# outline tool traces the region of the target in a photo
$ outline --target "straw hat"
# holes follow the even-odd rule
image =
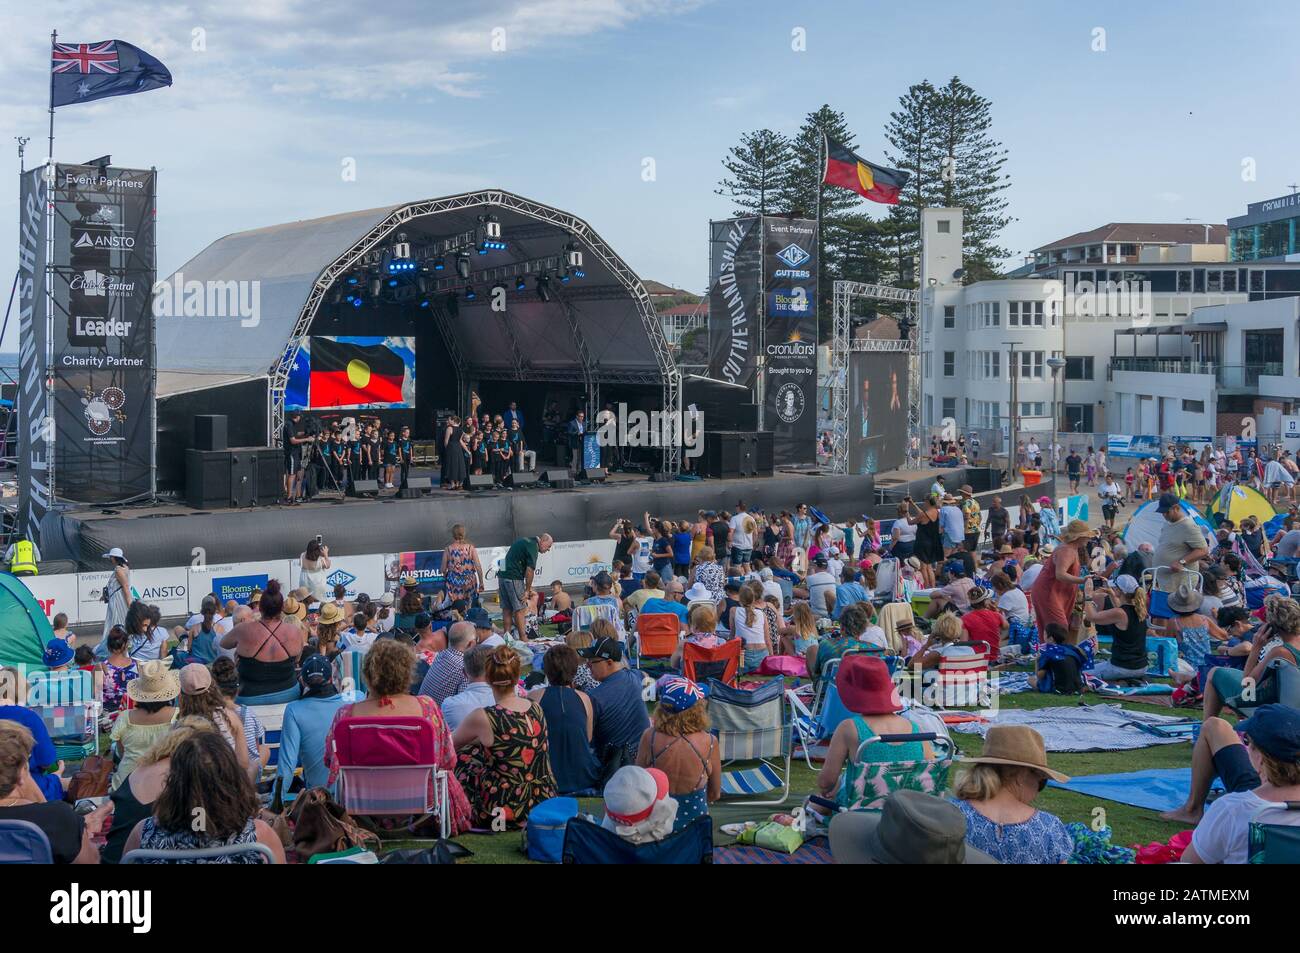
[[[290,596],[285,599],[283,606],[283,615],[295,618],[299,621],[305,621],[307,612],[305,603],[299,602],[294,596]]]
[[[1027,725],[994,725],[988,729],[982,754],[978,757],[961,759],[963,763],[1017,766],[1028,768],[1040,773],[1060,783],[1068,782],[1070,777],[1048,768],[1044,740],[1039,732]]]
[[[998,550],[998,555],[1014,555],[1014,548],[1008,543],[1004,543]]]
[[[171,670],[172,659],[169,658],[144,661],[139,664],[139,676],[127,683],[127,695],[136,702],[163,702],[175,699],[180,693],[180,686],[178,674]]]
[[[1075,519],[1070,522],[1061,533],[1061,538],[1062,542],[1069,543],[1092,536],[1093,532],[1083,520]]]
[[[338,623],[343,620],[343,613],[336,603],[331,601],[326,603],[321,607],[318,620],[318,624],[323,625],[329,625]]]

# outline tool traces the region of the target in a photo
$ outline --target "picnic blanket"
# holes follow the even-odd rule
[[[1064,784],[1049,780],[1049,786],[1155,811],[1173,810],[1185,803],[1189,793],[1191,781],[1191,768],[1148,769],[1131,772],[1077,776]],[[1215,778],[1211,789],[1222,790],[1222,782]]]
[[[1185,743],[1189,738],[1163,738],[1144,731],[1128,723],[1137,722],[1151,725],[1185,721],[1177,717],[1127,710],[1117,703],[1071,707],[1052,707],[1034,710],[1004,709],[982,721],[952,726],[954,731],[979,734],[983,738],[991,725],[1029,725],[1040,733],[1049,752],[1083,752],[1139,749],[1153,745]]]
[[[769,864],[784,865],[827,864],[833,863],[827,837],[816,837],[807,841],[793,854],[752,846],[735,845],[726,847],[715,847],[713,854],[713,864]]]
[[[1036,690],[1031,684],[1031,673],[1020,671],[1002,671],[994,673],[999,695],[1016,694]]]

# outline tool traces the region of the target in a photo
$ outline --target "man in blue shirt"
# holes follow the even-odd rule
[[[870,600],[871,595],[862,583],[858,581],[856,573],[852,567],[846,565],[842,571],[842,582],[835,587],[835,603],[830,617],[838,622],[844,609],[853,604]]]
[[[507,430],[510,430],[513,421],[518,421],[520,430],[524,430],[524,420],[522,414],[518,411],[516,402],[513,401],[509,403],[507,410],[503,412],[502,417],[504,423]]]
[[[338,690],[333,664],[325,656],[317,654],[309,657],[303,665],[299,678],[304,690],[304,695],[284,708],[277,768],[277,778],[283,791],[288,791],[297,767],[302,765],[304,782],[308,788],[327,785],[329,771],[325,740],[338,710],[345,701]]]
[[[660,613],[671,613],[677,615],[684,627],[688,622],[688,613],[687,608],[683,601],[685,591],[680,578],[674,578],[672,582],[665,584],[665,598],[649,598],[642,604],[641,614]]]
[[[640,673],[628,668],[624,661],[622,644],[613,638],[598,638],[589,648],[579,650],[579,655],[587,661],[592,675],[599,684],[589,692],[593,711],[593,727],[592,748],[605,767],[602,782],[622,765],[635,763],[641,736],[650,725],[643,694],[643,679]]]

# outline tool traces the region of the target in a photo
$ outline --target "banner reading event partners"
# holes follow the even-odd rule
[[[741,218],[732,220],[710,222],[710,283],[708,303],[708,324],[707,359],[702,361],[684,347],[681,363],[687,365],[702,363],[708,365],[707,377],[751,388],[755,381],[758,350],[760,346],[761,252],[761,227],[759,218]]]
[[[816,350],[818,341],[816,221],[765,216],[762,220],[763,287],[764,429],[772,432],[775,465],[812,465],[816,462],[817,410]]]
[[[48,225],[46,165],[21,173],[20,182],[17,298],[19,311],[19,362],[17,435],[18,439],[17,460],[19,495],[16,531],[40,545],[40,522],[50,506],[49,441],[49,394],[47,388],[49,345],[46,274]]]
[[[150,498],[154,490],[154,335],[152,294],[155,277],[155,171],[59,164],[53,191],[53,257],[50,270],[54,311],[51,332],[56,496],[62,500],[99,504]]]

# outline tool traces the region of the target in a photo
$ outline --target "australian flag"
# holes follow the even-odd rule
[[[144,91],[172,85],[172,76],[162,62],[140,49],[118,39],[88,43],[54,43],[52,53],[51,106],[55,107]]]

